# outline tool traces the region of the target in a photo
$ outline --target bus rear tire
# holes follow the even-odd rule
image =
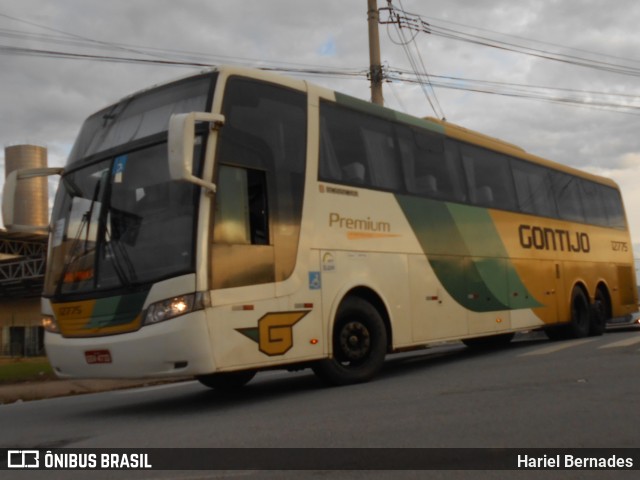
[[[569,323],[560,326],[554,327],[547,331],[548,336],[553,340],[566,339],[572,339],[583,338],[589,335],[592,319],[592,310],[586,295],[582,289],[576,286],[572,291],[570,307],[571,319]]]
[[[589,334],[591,322],[591,310],[587,296],[582,289],[578,287],[574,287],[571,300],[571,321],[567,326],[568,337],[573,339],[586,337]]]
[[[347,297],[340,306],[337,313],[333,333],[333,356],[315,363],[312,367],[315,374],[324,382],[330,385],[345,385],[365,382],[370,380],[381,368],[384,362],[387,348],[387,334],[383,319],[377,309],[367,301],[358,297]]]
[[[585,293],[580,287],[576,286],[572,292],[570,307],[571,319],[569,323],[549,327],[546,331],[547,336],[552,340],[562,340],[583,338],[589,336],[592,326],[592,308]]]
[[[607,296],[601,288],[598,288],[593,305],[591,309],[590,325],[589,336],[599,336],[604,333],[609,315],[609,304]]]
[[[237,390],[241,388],[254,378],[257,372],[250,370],[245,371],[229,372],[204,375],[196,377],[199,382],[207,387],[225,391],[230,391]]]

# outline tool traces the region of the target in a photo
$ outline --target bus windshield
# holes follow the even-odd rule
[[[90,160],[93,155],[167,131],[169,119],[172,114],[205,111],[208,107],[207,102],[211,92],[211,86],[217,75],[214,73],[190,78],[147,91],[123,100],[94,114],[85,121],[71,152],[66,167],[70,167],[77,162]]]
[[[52,232],[44,295],[51,297],[141,287],[165,278],[194,271],[194,234],[197,211],[197,186],[184,182],[171,182],[168,169],[166,134],[170,114],[188,111],[204,111],[210,94],[211,76],[204,82],[194,83],[194,79],[146,92],[137,97],[132,97],[89,118],[85,124],[68,161],[67,170],[60,183],[52,215]],[[194,158],[199,159],[203,137],[199,136],[196,143]],[[138,125],[137,129],[131,129],[132,122]],[[163,109],[157,106],[165,100]],[[125,136],[117,132],[130,132]]]

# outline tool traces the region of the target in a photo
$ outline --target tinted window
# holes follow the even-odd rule
[[[171,114],[205,111],[209,109],[208,100],[213,82],[217,76],[209,74],[203,76],[194,77],[144,92],[100,111],[88,118],[85,122],[70,154],[68,162],[70,164],[99,152],[105,151],[120,145],[138,140],[167,130]]]
[[[602,196],[602,186],[586,180],[581,179],[579,183],[581,196],[583,205],[583,210],[585,217],[587,223],[604,226],[608,226],[608,220],[604,202]]]
[[[403,189],[394,134],[394,125],[384,120],[329,103],[322,103],[320,113],[321,119],[320,164],[319,178],[323,180],[356,185],[365,185],[388,190],[399,190]]]
[[[269,233],[268,210],[265,186],[266,182],[264,172],[229,166],[221,165],[219,169],[214,229],[214,242],[220,244],[244,244],[265,245],[269,244]]]
[[[607,214],[608,224],[611,227],[625,229],[626,225],[625,216],[620,192],[615,189],[601,185],[601,193],[605,210]]]
[[[280,223],[289,224],[299,224],[301,214],[306,160],[306,97],[304,93],[265,83],[242,78],[231,78],[227,85],[223,111],[226,120],[220,134],[219,163],[240,166],[269,172],[269,193],[272,198],[269,203],[275,207],[276,220]]]
[[[580,222],[584,222],[585,219],[583,211],[580,191],[581,187],[579,178],[560,172],[552,172],[552,185],[558,209],[559,216],[561,219]]]
[[[516,206],[513,181],[507,157],[497,153],[468,145],[462,144],[460,149],[471,202],[475,204],[495,208],[515,210]]]
[[[265,279],[280,281],[289,277],[295,265],[303,204],[306,158],[307,114],[307,98],[306,93],[273,84],[240,77],[231,77],[226,84],[222,112],[225,116],[225,124],[220,131],[218,141],[218,182],[229,182],[226,186],[219,187],[229,195],[219,195],[216,209],[221,218],[213,221],[217,227],[221,226],[226,218],[243,218],[243,229],[235,244],[253,247],[274,246],[273,250],[257,248],[255,253],[237,250],[238,262],[246,255],[262,255],[265,274],[261,276],[241,276],[224,286],[237,286],[256,283]],[[220,205],[224,202],[243,202],[244,218],[239,209],[229,205]],[[224,236],[214,236],[214,242],[229,242]]]
[[[199,188],[189,183],[171,181],[166,160],[167,148],[165,143],[160,143],[67,173],[62,177],[52,221],[54,226],[46,285],[47,296],[59,293],[85,293],[91,291],[124,288],[130,289],[132,284],[148,283],[180,274],[193,271],[193,241],[194,223],[197,213],[194,200]],[[195,156],[200,154],[198,146]]]
[[[407,127],[398,127],[398,140],[407,188],[410,193],[440,199],[460,201],[464,199],[460,160],[455,145],[449,141],[445,142],[444,136],[427,130],[420,130]]]
[[[520,210],[526,213],[552,217],[557,216],[557,212],[553,192],[551,188],[550,170],[528,163],[515,160],[512,160],[512,167],[515,183],[516,193]]]
[[[529,214],[619,228],[626,228],[624,212],[619,192],[615,189],[571,175],[448,138],[441,134],[427,130],[386,120],[327,102],[320,105],[321,126],[319,178],[322,180],[394,191],[406,191],[411,194],[449,201],[469,203],[486,207],[517,211]]]

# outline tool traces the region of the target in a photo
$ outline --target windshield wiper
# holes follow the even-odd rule
[[[96,202],[99,194],[101,182],[97,181],[88,210],[83,213],[81,220],[70,246],[68,255],[64,262],[64,267],[61,273],[60,283],[60,288],[67,283],[73,283],[94,278],[95,265],[91,265],[90,269],[86,271],[75,271],[73,277],[67,278],[71,270],[71,266],[91,252],[96,250],[95,244],[91,250],[88,247],[90,240],[91,220]],[[69,178],[64,185],[70,187],[72,203],[74,198],[83,198],[82,193]],[[84,231],[84,239],[81,238]],[[83,242],[82,248],[79,244]]]
[[[105,225],[105,260],[107,256],[107,249],[108,249],[114,270],[120,281],[125,287],[129,288],[133,286],[137,279],[135,268],[125,247],[121,244],[119,240],[114,240],[109,227]]]

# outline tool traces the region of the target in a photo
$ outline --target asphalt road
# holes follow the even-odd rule
[[[296,373],[262,372],[239,394],[223,394],[192,382],[37,401],[0,406],[0,448],[40,448],[73,447],[81,448],[220,447],[485,447],[562,448],[569,447],[640,448],[640,380],[640,330],[620,330],[598,337],[554,343],[540,337],[518,339],[505,349],[477,353],[457,343],[389,357],[382,374],[368,384],[325,389],[308,370]],[[266,471],[192,472],[4,472],[2,478],[265,478],[424,478],[426,472],[270,472]],[[428,478],[631,478],[634,472],[572,471],[538,472],[431,471]]]

